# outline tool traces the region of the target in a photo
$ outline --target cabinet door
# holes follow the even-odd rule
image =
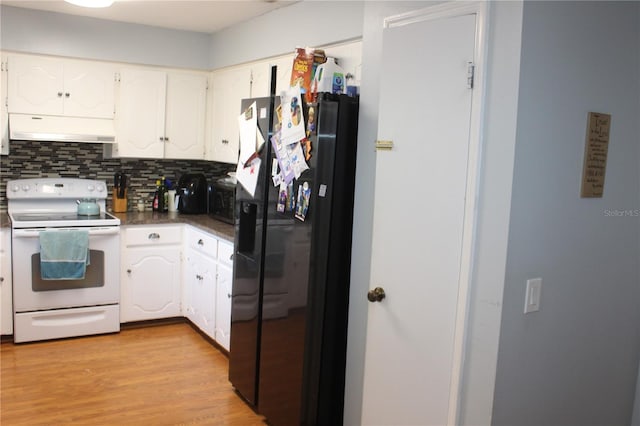
[[[196,305],[198,301],[196,292],[197,290],[197,285],[198,267],[195,263],[197,259],[194,259],[192,250],[186,249],[184,260],[183,269],[182,310],[183,315],[193,323],[196,324]]]
[[[8,117],[7,104],[7,73],[7,57],[3,54],[1,59],[0,88],[0,155],[8,155],[9,153]]]
[[[108,64],[79,61],[66,61],[64,65],[64,115],[70,116],[104,118],[113,118],[115,101],[115,66]]]
[[[276,89],[276,95],[280,95],[281,92],[289,89],[291,77],[293,62],[294,55],[290,55],[285,57],[279,58],[271,63],[277,66]]]
[[[216,299],[215,340],[224,348],[228,351],[230,347],[230,334],[231,312],[231,296],[232,274],[232,269],[222,264],[218,264]]]
[[[187,262],[189,265],[189,270],[185,279],[185,284],[189,287],[187,291],[191,300],[187,303],[192,303],[192,316],[190,319],[199,329],[212,338],[214,338],[215,330],[216,276],[216,265],[215,261],[193,250],[188,250]]]
[[[173,317],[181,315],[180,246],[167,246],[165,247],[149,247],[127,248],[125,252],[125,271],[123,275],[121,305],[121,322]]]
[[[251,84],[250,97],[254,98],[259,97],[266,97],[270,96],[271,68],[270,63],[266,62],[260,62],[251,66]]]
[[[241,112],[241,100],[250,97],[250,86],[251,70],[248,66],[213,73],[212,80],[212,109],[213,119],[212,123],[211,160],[221,162],[237,164],[239,155],[239,129],[237,118]]]
[[[164,141],[166,86],[166,72],[131,69],[125,69],[120,72],[119,98],[116,109],[115,123],[116,129],[116,140],[115,155],[122,157],[163,158],[164,154]]]
[[[206,75],[170,73],[167,80],[167,96],[165,130],[166,141],[165,146],[165,158],[176,159],[204,159],[207,82]]]
[[[63,97],[64,93],[63,74],[63,60],[41,57],[17,56],[9,56],[8,95],[9,99],[8,112],[13,113],[44,114],[57,115],[63,115]]]
[[[11,255],[11,235],[10,231],[0,231],[0,334],[7,335],[13,333],[13,317],[12,294],[12,278]]]

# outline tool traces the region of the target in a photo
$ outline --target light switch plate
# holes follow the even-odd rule
[[[532,312],[539,311],[540,307],[541,290],[542,280],[541,278],[536,278],[527,280],[526,285],[526,290],[524,312],[525,314]]]

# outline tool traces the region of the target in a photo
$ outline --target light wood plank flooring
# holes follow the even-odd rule
[[[23,344],[2,343],[0,356],[1,374],[0,424],[4,426],[23,425],[172,425],[185,424],[245,426],[264,426],[263,418],[255,414],[234,392],[228,380],[228,360],[186,323],[123,330],[116,334]]]

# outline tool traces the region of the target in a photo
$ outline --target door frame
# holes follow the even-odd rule
[[[482,162],[483,130],[486,83],[486,70],[488,43],[488,22],[490,3],[483,1],[448,2],[388,17],[383,20],[383,28],[392,28],[419,22],[472,14],[476,14],[476,33],[474,51],[474,78],[471,108],[464,215],[462,245],[454,337],[454,343],[448,413],[448,425],[458,425],[463,379],[462,375],[469,317],[470,293],[475,255],[475,243],[478,208],[478,198],[480,194],[480,175]]]

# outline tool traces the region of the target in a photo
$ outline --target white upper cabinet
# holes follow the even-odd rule
[[[271,64],[277,66],[276,87],[276,95],[279,96],[282,91],[287,90],[290,86],[291,77],[294,54],[272,60]]]
[[[213,72],[211,77],[212,95],[212,124],[211,139],[207,159],[220,162],[237,164],[239,155],[239,128],[237,118],[241,112],[241,100],[251,97],[251,66],[241,67]]]
[[[102,118],[113,118],[114,109],[115,68],[114,64],[86,61],[61,59],[37,56],[11,55],[8,59],[8,113],[17,113]]]
[[[7,103],[7,59],[5,55],[1,55],[0,78],[0,155],[8,155],[9,153],[8,116]]]
[[[115,155],[121,157],[184,159],[204,159],[205,127],[207,84],[207,74],[170,72],[146,69],[123,69],[120,73],[119,95],[116,111],[116,140]]]
[[[165,126],[165,157],[173,159],[204,159],[207,82],[207,75],[201,74],[169,73],[167,81],[167,96]]]
[[[164,137],[166,90],[166,72],[141,69],[122,69],[120,73],[120,83],[115,126],[116,130],[117,156],[124,157],[163,158],[164,154]]]
[[[269,63],[256,63],[251,68],[251,82],[250,97],[254,98],[261,97],[266,97],[270,96],[271,68]]]

